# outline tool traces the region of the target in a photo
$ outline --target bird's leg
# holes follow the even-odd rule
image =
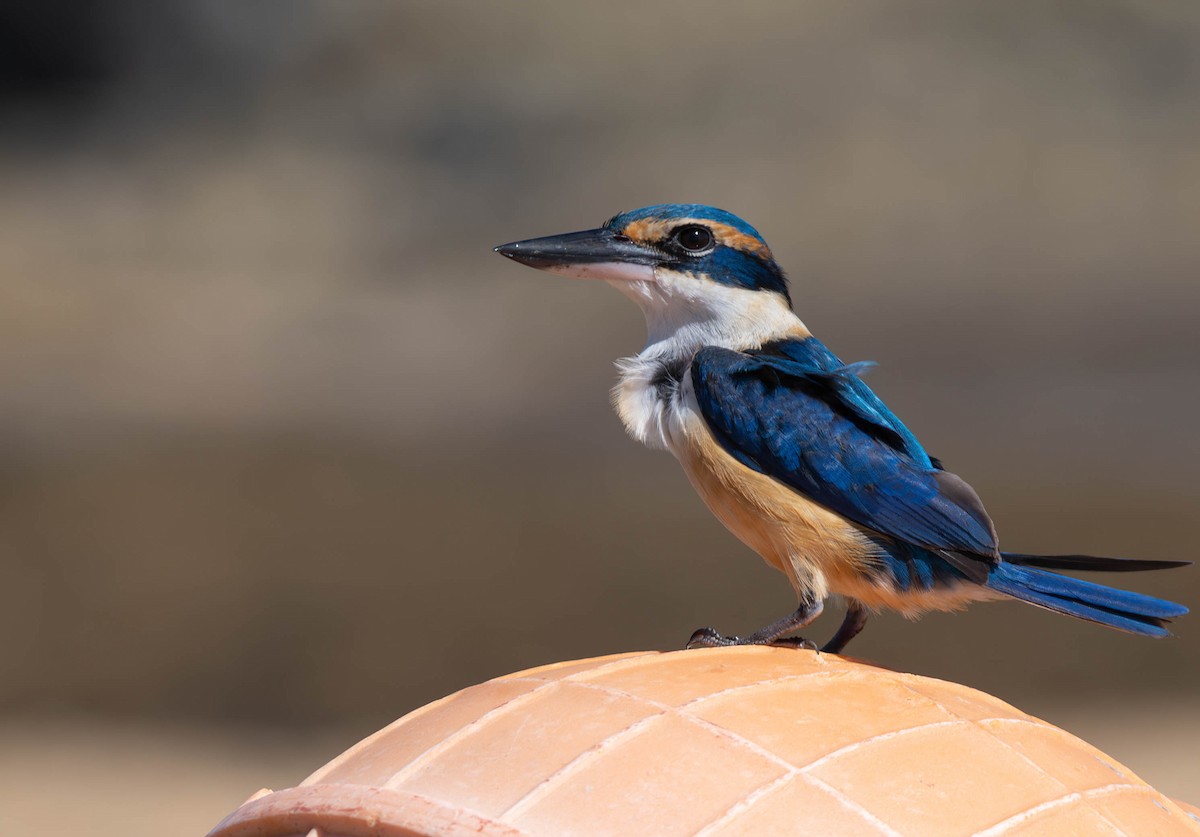
[[[868,617],[868,610],[857,601],[849,600],[845,617],[841,625],[835,634],[820,650],[827,653],[840,653],[848,643],[852,639],[863,629]]]
[[[803,602],[795,612],[743,638],[735,636],[723,636],[711,627],[702,628],[695,631],[686,645],[687,649],[702,647],[719,647],[741,645],[767,645],[817,650],[817,646],[809,640],[799,637],[783,637],[788,633],[806,626],[819,616],[823,609],[823,603],[819,601]]]

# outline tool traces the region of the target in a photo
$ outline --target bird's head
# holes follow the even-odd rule
[[[755,343],[775,335],[786,319],[789,331],[794,331],[786,277],[759,233],[743,220],[723,210],[703,205],[665,204],[618,214],[599,228],[515,242],[495,248],[498,253],[526,265],[560,275],[606,281],[636,301],[645,311],[652,343],[686,331],[723,343]]]

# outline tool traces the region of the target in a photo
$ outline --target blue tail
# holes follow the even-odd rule
[[[1179,604],[1138,593],[1126,591],[1027,566],[1020,566],[1002,561],[990,570],[986,586],[1017,599],[1061,613],[1085,619],[1124,631],[1147,636],[1162,637],[1170,635],[1164,624],[1188,612],[1187,608]]]

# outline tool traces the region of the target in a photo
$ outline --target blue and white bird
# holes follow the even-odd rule
[[[860,378],[868,363],[843,363],[793,314],[786,277],[759,232],[738,217],[710,206],[669,204],[618,214],[600,228],[502,245],[496,251],[520,263],[564,276],[605,281],[635,301],[645,313],[649,341],[636,356],[618,361],[620,381],[614,391],[615,408],[629,433],[638,441],[673,453],[708,508],[732,533],[790,580],[800,604],[794,613],[741,639],[701,627],[692,636],[687,647],[759,644],[816,647],[805,639],[784,636],[815,620],[831,593],[848,602],[845,620],[823,650],[837,653],[864,627],[868,612],[888,608],[912,617],[928,610],[956,610],[973,601],[1012,598],[1132,633],[1155,637],[1168,636],[1167,622],[1188,612],[1178,604],[1061,575],[1050,570],[1137,571],[1184,566],[1188,561],[1144,561],[1076,555],[1043,556],[1000,552],[994,526],[972,486],[942,467]]]

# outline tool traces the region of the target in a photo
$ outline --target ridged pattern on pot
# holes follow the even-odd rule
[[[1200,823],[1117,762],[1088,744],[989,695],[956,684],[876,668],[838,657],[784,649],[740,647],[660,654],[640,653],[541,667],[474,686],[417,710],[353,747],[309,777],[299,789],[363,784],[437,803],[447,811],[531,835],[655,834],[660,835],[895,834],[1200,834]]]

